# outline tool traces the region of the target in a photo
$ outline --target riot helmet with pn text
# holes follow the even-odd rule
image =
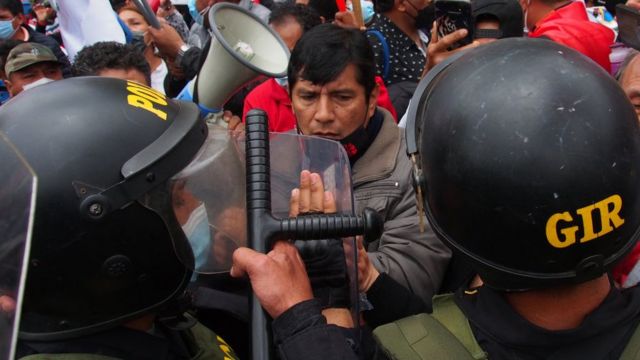
[[[23,93],[0,108],[0,128],[22,153],[38,176],[40,187],[37,195],[32,242],[19,337],[29,340],[53,340],[79,336],[115,326],[148,313],[160,311],[183,294],[192,273],[179,254],[193,255],[182,227],[173,211],[172,189],[167,189],[173,176],[186,167],[200,150],[207,138],[207,129],[195,105],[171,100],[152,89],[134,82],[108,78],[86,77],[54,82]],[[151,197],[156,207],[149,206]]]

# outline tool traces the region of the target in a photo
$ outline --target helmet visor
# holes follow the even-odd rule
[[[2,162],[0,169],[0,175],[4,181],[0,191],[0,339],[0,358],[13,359],[17,335],[25,279],[31,239],[31,232],[35,207],[36,177],[32,170],[4,136],[0,132],[0,158]]]
[[[227,272],[231,269],[233,251],[239,247],[247,245],[246,187],[245,169],[244,137],[216,127],[211,127],[207,140],[190,164],[172,178],[164,192],[170,197],[172,213],[163,215],[169,224],[173,223],[174,247],[179,258],[187,267],[197,273],[208,274]],[[299,186],[300,172],[305,169],[320,174],[323,179],[326,191],[332,192],[337,203],[338,212],[353,213],[349,162],[340,144],[329,140],[286,133],[270,133],[270,142],[272,215],[281,218],[288,217],[291,191]]]

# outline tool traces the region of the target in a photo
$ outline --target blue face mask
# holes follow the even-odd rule
[[[365,24],[369,22],[373,17],[375,15],[374,6],[373,2],[369,1],[361,1],[361,7],[363,18]],[[348,3],[348,10],[353,11],[351,3]]]
[[[12,23],[15,18],[15,16],[13,19],[9,20],[1,20],[0,23],[0,39],[6,39],[4,40],[11,38],[16,32],[18,28],[14,29]]]
[[[196,0],[189,0],[187,5],[189,10],[190,15],[195,22],[202,26],[204,26],[204,16],[208,11],[210,7],[210,6],[205,7],[202,11],[198,12],[196,5]]]
[[[202,268],[207,263],[211,249],[211,239],[207,213],[204,204],[202,204],[191,213],[186,223],[182,227],[183,230],[191,246],[194,255],[196,271]]]
[[[361,4],[364,22],[367,23],[372,19],[375,14],[373,2],[369,1],[363,1]]]

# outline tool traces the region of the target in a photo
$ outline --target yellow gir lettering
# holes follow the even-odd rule
[[[563,241],[560,239],[557,230],[558,222],[562,221],[569,222],[573,221],[573,219],[569,212],[564,212],[562,213],[557,213],[551,216],[547,222],[546,227],[546,235],[549,243],[553,246],[557,248],[564,248],[569,246],[575,243],[576,239],[575,235],[578,229],[577,225],[560,230],[564,237]]]
[[[624,224],[624,220],[620,217],[619,213],[622,207],[622,199],[619,195],[615,194],[595,204],[595,206],[599,209],[601,216],[602,230],[597,234],[600,236],[610,232]],[[613,209],[609,210],[609,205],[613,205]]]

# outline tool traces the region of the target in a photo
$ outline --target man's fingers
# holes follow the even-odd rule
[[[251,265],[254,265],[259,257],[264,255],[246,247],[242,247],[235,250],[233,254],[233,262],[230,273],[232,277],[242,277],[249,274]]]
[[[337,207],[335,199],[333,194],[329,191],[325,191],[323,194],[323,208],[325,213],[333,213],[337,212]]]
[[[303,213],[311,211],[310,210],[311,196],[311,173],[307,170],[303,170],[300,175],[299,201],[298,206],[299,213]]]
[[[231,111],[225,110],[223,113],[223,119],[227,124],[228,129],[233,130],[235,130],[237,126],[241,123],[241,119],[237,116],[232,113]]]
[[[316,212],[320,212],[324,211],[324,187],[320,175],[316,173],[312,173],[310,176],[311,187],[310,200],[310,204],[309,211]]]
[[[431,39],[430,44],[434,44],[438,42],[437,26],[437,22],[435,20],[432,25],[431,34]]]
[[[289,215],[290,217],[294,217],[298,216],[299,211],[300,191],[298,188],[294,188],[291,193],[290,204],[290,210]]]
[[[238,126],[242,124],[242,122],[240,118],[238,116],[234,115],[229,119],[228,129],[235,130],[239,127]]]
[[[298,251],[296,247],[291,243],[287,241],[276,241],[272,249],[272,252],[279,253],[288,253],[292,255],[298,253]]]
[[[280,262],[286,261],[287,259],[296,263],[304,269],[305,267],[304,262],[301,257],[297,248],[291,243],[287,241],[277,241],[268,255],[275,261]]]
[[[466,29],[460,29],[441,38],[435,46],[438,52],[445,51],[457,42],[463,39],[467,36],[468,32]]]
[[[329,198],[325,195],[323,182],[321,176],[316,173],[311,173],[307,170],[303,170],[300,175],[300,188],[292,191],[290,203],[290,215],[291,217],[310,212],[335,212],[336,208],[335,201],[332,196]]]

